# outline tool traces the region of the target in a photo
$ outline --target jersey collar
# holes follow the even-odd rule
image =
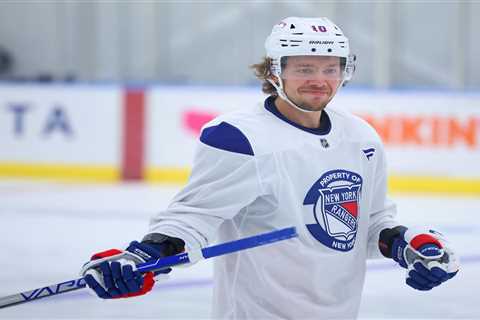
[[[266,109],[277,117],[291,125],[301,130],[317,135],[326,135],[330,133],[331,129],[331,122],[329,117],[325,110],[321,113],[320,124],[319,128],[308,128],[300,125],[292,121],[287,118],[282,114],[280,112],[275,105],[274,101],[276,97],[274,96],[270,96],[264,101],[264,106]]]

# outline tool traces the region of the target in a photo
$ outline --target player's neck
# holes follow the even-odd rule
[[[274,102],[279,112],[289,120],[303,127],[314,129],[319,128],[320,124],[321,112],[323,111],[307,112],[303,112],[297,109],[292,106],[287,102],[281,98],[277,97]]]

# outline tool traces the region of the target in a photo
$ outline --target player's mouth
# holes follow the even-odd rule
[[[316,89],[310,88],[312,89],[303,89],[299,90],[300,93],[312,95],[317,96],[328,96],[330,95],[330,91],[321,89]]]

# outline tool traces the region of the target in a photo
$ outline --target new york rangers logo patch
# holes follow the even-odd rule
[[[303,204],[312,208],[313,215],[307,218],[307,222],[306,226],[310,233],[319,241],[330,248],[340,251],[349,251],[354,247],[358,224],[359,203],[362,185],[362,180],[361,176],[353,172],[338,169],[327,172],[320,177],[310,189],[307,194]]]

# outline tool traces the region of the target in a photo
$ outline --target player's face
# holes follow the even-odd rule
[[[339,57],[319,56],[294,56],[287,58],[287,62],[282,71],[282,77],[285,93],[294,103],[301,106],[306,109],[314,111],[322,110],[334,96],[342,80],[342,71]]]

